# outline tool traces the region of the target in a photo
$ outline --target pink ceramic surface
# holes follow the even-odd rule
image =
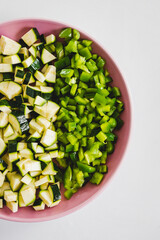
[[[115,149],[114,153],[108,157],[108,161],[107,163],[109,170],[108,174],[106,174],[102,182],[99,186],[95,186],[89,183],[83,188],[78,191],[69,201],[64,198],[62,193],[62,199],[61,203],[57,206],[53,208],[47,208],[43,211],[35,212],[31,207],[23,208],[19,208],[19,211],[17,213],[13,213],[4,206],[4,209],[0,209],[0,218],[12,221],[27,222],[34,222],[45,221],[58,218],[66,215],[78,209],[86,204],[98,194],[107,184],[117,169],[121,161],[127,145],[129,137],[131,122],[131,110],[130,101],[127,89],[123,78],[119,70],[116,65],[112,59],[104,49],[94,40],[90,37],[82,32],[81,33],[81,38],[90,39],[94,41],[93,46],[93,52],[97,53],[101,56],[106,60],[106,66],[110,73],[113,79],[113,85],[119,87],[122,94],[122,98],[121,98],[125,105],[125,110],[121,116],[125,123],[121,130],[117,132],[118,138]],[[52,21],[35,19],[20,20],[8,22],[0,24],[0,35],[4,35],[9,37],[15,40],[17,40],[26,32],[32,27],[36,27],[40,33],[40,34],[44,33],[46,35],[52,33],[57,36],[61,29],[68,26],[61,23]]]

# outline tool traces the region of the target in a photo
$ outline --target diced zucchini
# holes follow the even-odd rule
[[[10,80],[14,80],[14,74],[11,72],[7,72],[9,73],[3,73],[3,81]]]
[[[21,62],[21,61],[20,57],[16,54],[14,55],[3,57],[3,63],[9,64],[13,64],[11,65],[16,64],[22,63]]]
[[[23,84],[27,84],[26,85],[30,82],[31,77],[32,79],[32,74],[29,72],[27,72],[24,77],[24,78]]]
[[[44,75],[49,65],[47,64],[45,64],[43,68],[42,67],[41,71]]]
[[[5,178],[4,174],[0,171],[0,187],[2,187],[4,183]]]
[[[31,204],[35,201],[36,197],[35,193],[35,189],[32,187],[28,185],[26,185],[24,184],[20,190],[20,192],[19,192],[22,197],[23,200],[25,204],[25,206],[27,206]]]
[[[46,147],[45,149],[46,151],[50,151],[58,149],[58,147],[57,143],[55,143],[49,147]]]
[[[19,56],[20,56],[22,60],[24,60],[29,57],[29,53],[27,48],[26,47],[22,47],[24,48],[21,48],[19,52]]]
[[[20,174],[16,174],[11,176],[10,184],[12,191],[18,191],[20,188],[22,184],[21,182],[22,176]]]
[[[1,106],[0,104],[0,111],[4,112],[8,114],[11,112],[11,108],[7,106]]]
[[[44,82],[46,78],[44,74],[37,70],[36,70],[34,74],[35,78],[39,81],[43,83]]]
[[[26,158],[31,159],[35,158],[33,156],[33,152],[29,149],[28,148],[20,150],[21,159],[22,158]]]
[[[39,96],[36,96],[34,103],[34,105],[41,106],[42,106],[47,102],[46,99],[43,98]]]
[[[40,175],[41,175],[41,171],[31,171],[30,173],[31,177],[36,177]]]
[[[36,118],[36,122],[40,125],[45,129],[49,128],[50,124],[50,120],[49,122],[45,117],[41,116],[39,116]]]
[[[38,56],[30,66],[28,66],[28,69],[34,74],[36,70],[40,70],[38,69],[42,68],[43,65],[40,58]]]
[[[16,66],[15,71],[14,77],[14,81],[20,84],[22,84],[23,83],[25,74],[24,69],[23,67]]]
[[[38,143],[36,142],[32,142],[27,144],[28,148],[32,149],[35,153],[38,145]]]
[[[17,143],[17,151],[23,150],[23,149],[27,148],[27,143],[22,142],[18,142],[20,143]]]
[[[43,82],[43,83],[37,80],[36,83],[37,88],[38,87],[43,86],[47,86],[47,82]]]
[[[35,171],[41,171],[41,165],[39,161],[33,160],[27,160],[29,161],[25,162],[24,166],[26,171],[28,172]]]
[[[46,39],[46,43],[47,45],[55,42],[56,38],[55,35],[51,34],[47,36],[46,35],[45,41]]]
[[[9,114],[11,111],[11,107],[8,101],[6,100],[0,100],[0,111],[4,112]]]
[[[13,135],[14,133],[14,131],[11,125],[9,123],[6,128],[4,130],[4,137],[9,137]]]
[[[57,172],[54,168],[53,162],[50,162],[44,169],[42,172],[42,175],[56,175]]]
[[[8,114],[4,112],[0,112],[0,128],[3,128],[7,126],[8,122]]]
[[[26,174],[22,179],[21,177],[21,182],[27,185],[29,185],[33,179],[29,174]]]
[[[41,185],[49,182],[50,181],[50,177],[48,175],[46,176],[41,177],[38,181],[35,182],[35,186],[37,187]]]
[[[16,131],[22,135],[24,133],[29,130],[29,126],[27,121],[24,115],[21,112],[17,113],[19,112],[15,113],[17,112],[13,112],[9,114],[9,123],[11,124],[15,131]]]
[[[52,199],[48,190],[41,190],[39,193],[39,197],[49,208],[53,202],[52,203]]]
[[[0,158],[5,152],[7,147],[5,143],[1,137],[0,139]]]
[[[36,153],[44,153],[44,148],[42,146],[38,145],[36,149]]]
[[[60,107],[59,106],[59,105],[51,101],[48,101],[47,103],[42,106],[36,106],[34,107],[34,111],[36,112],[47,119],[48,120],[50,120],[58,111]]]
[[[17,173],[15,172],[8,172],[6,175],[8,181],[10,182],[11,181],[11,177],[15,175]],[[9,189],[10,189],[10,188],[9,187]]]
[[[14,202],[6,202],[6,206],[14,213],[18,211],[18,201]]]
[[[60,189],[59,189],[57,184],[53,184],[55,185],[50,185],[48,188],[48,190],[52,199],[53,203],[50,207],[52,207],[58,204],[61,200],[61,196]]]
[[[9,162],[13,162],[18,159],[18,155],[17,152],[11,152],[13,153],[9,153]]]
[[[34,100],[35,102],[34,98],[28,96],[27,99],[28,97],[28,101],[31,106],[35,105],[34,104]]]
[[[24,68],[28,68],[34,61],[34,60],[33,56],[29,56],[29,57],[25,59],[22,63],[24,67]]]
[[[42,141],[40,141],[43,146],[48,147],[54,144],[57,140],[57,132],[53,131],[49,129],[46,129],[43,134],[41,140]]]
[[[50,151],[49,153],[52,159],[55,158],[57,158],[59,156],[58,151],[59,150],[53,150],[55,151]]]
[[[10,100],[16,96],[17,96],[22,92],[22,88],[21,87],[18,83],[11,81],[2,81],[4,82],[0,82],[0,92],[4,95]]]
[[[45,64],[54,60],[56,57],[44,48],[43,49],[41,55],[41,59],[43,63],[44,64]]]
[[[19,207],[26,207],[26,206],[20,193],[18,195],[18,201]]]
[[[37,54],[37,50],[36,47],[32,46],[29,48],[29,51],[34,58],[36,58]]]
[[[41,51],[44,47],[44,45],[41,41],[40,43],[34,43],[33,46],[35,47],[37,51]]]
[[[23,176],[28,173],[27,172],[25,169],[25,163],[29,160],[27,159],[23,159],[25,160],[21,160],[16,163],[17,166],[19,170],[22,175]]]
[[[27,86],[26,93],[27,95],[33,98],[34,98],[39,95],[41,95],[41,93],[39,87]]]
[[[40,185],[40,190],[47,190],[48,188],[49,183],[45,183],[45,184]]]
[[[46,117],[49,118],[54,117],[52,116],[56,115],[59,110],[60,106],[54,102],[52,101],[48,101],[47,104],[47,112]]]
[[[46,81],[51,83],[55,83],[56,79],[56,70],[55,66],[51,65],[49,65],[44,74],[44,76]]]
[[[11,140],[9,140],[8,143],[8,151],[9,153],[13,153],[17,152],[17,141]]]
[[[0,158],[0,171],[4,171],[6,169],[7,165],[4,160]],[[4,173],[3,174],[4,176]]]
[[[29,142],[37,142],[41,137],[41,135],[36,131],[32,134],[31,134],[27,140]]]
[[[41,96],[45,99],[47,100],[51,99],[52,95],[54,90],[53,87],[41,86],[40,85]]]
[[[39,158],[37,159],[39,160],[46,163],[50,162],[51,160],[50,154],[46,153],[42,154],[37,154],[34,156]]]
[[[8,143],[8,141],[13,140],[17,140],[21,139],[20,135],[18,135],[20,134],[15,131],[14,134],[9,137],[5,137],[3,138],[5,143]]]
[[[11,111],[13,112],[9,114],[9,122],[15,130],[16,131],[22,135],[23,134],[29,130],[29,127],[28,122],[24,115],[23,115],[21,111]]]
[[[9,182],[4,182],[2,186],[0,188],[0,197],[3,197],[4,195],[4,191],[6,190],[10,190],[10,186]]]
[[[5,190],[4,193],[4,199],[6,202],[10,202],[17,201],[18,197],[18,196],[17,192],[13,192],[12,190]]]
[[[44,210],[45,209],[45,205],[43,201],[40,199],[36,199],[36,201],[34,203],[33,208],[37,211]]]
[[[34,129],[36,131],[40,134],[42,133],[43,129],[43,127],[36,122],[35,119],[32,119],[29,124],[30,128]]]
[[[24,115],[27,120],[30,116],[30,113],[33,111],[28,108],[31,106],[29,106],[24,103],[23,103],[20,108],[20,109],[24,114]]]
[[[0,199],[0,207],[2,210],[3,206],[3,199]]]
[[[0,48],[3,55],[12,55],[18,53],[21,47],[21,45],[15,41],[9,38],[2,35],[0,41]]]
[[[13,66],[11,64],[1,63],[0,64],[0,73],[6,73],[13,72]]]
[[[35,105],[34,107],[34,111],[42,116],[46,118],[47,112],[47,103],[42,106],[39,106]]]
[[[30,46],[37,41],[37,40],[39,36],[38,30],[35,28],[33,28],[31,29],[21,37],[22,40],[29,46]]]
[[[54,175],[50,175],[50,179],[49,183],[54,184],[55,184],[55,180]]]

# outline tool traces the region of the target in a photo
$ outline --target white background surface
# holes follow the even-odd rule
[[[11,1],[7,0],[1,1],[0,8],[0,22],[6,21],[19,18],[43,18],[65,22],[71,24],[88,33],[94,38],[98,40],[113,57],[115,61],[118,65],[125,79],[131,94],[133,116],[131,137],[129,145],[120,167],[111,181],[107,186],[104,192],[88,205],[74,213],[63,218],[43,223],[34,223],[30,224],[9,222],[0,220],[0,239],[25,240],[31,239],[46,240],[63,240],[99,239],[116,240],[148,240],[152,239],[156,240],[160,240],[160,158],[159,154],[160,144],[160,67],[160,0],[89,0],[73,1],[51,0],[44,1],[38,0],[26,0],[28,1],[17,0]]]

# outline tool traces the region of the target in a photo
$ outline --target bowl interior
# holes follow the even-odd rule
[[[106,66],[109,71],[111,76],[113,79],[113,85],[119,87],[122,94],[121,98],[125,105],[125,111],[121,114],[121,118],[123,119],[125,123],[121,130],[117,132],[118,138],[115,149],[114,153],[109,156],[107,164],[109,169],[108,174],[106,174],[102,182],[99,186],[95,186],[89,183],[84,187],[77,192],[69,201],[64,198],[62,193],[62,199],[61,203],[57,206],[53,208],[47,208],[43,211],[36,212],[31,208],[19,208],[19,211],[17,213],[13,213],[5,207],[2,209],[0,209],[0,218],[3,219],[14,221],[29,222],[44,221],[61,217],[65,215],[74,211],[90,201],[94,197],[104,188],[115,172],[119,165],[121,161],[126,148],[129,136],[131,120],[131,113],[130,102],[128,92],[123,78],[121,74],[116,65],[112,59],[102,47],[94,41],[93,45],[93,52],[97,53],[106,60]],[[0,35],[4,35],[9,37],[15,40],[17,40],[28,30],[33,27],[36,27],[40,33],[40,34],[44,33],[46,35],[52,33],[56,35],[59,33],[62,28],[67,26],[64,24],[52,21],[35,19],[29,20],[18,20],[0,24]],[[81,38],[89,39],[94,40],[81,31]]]

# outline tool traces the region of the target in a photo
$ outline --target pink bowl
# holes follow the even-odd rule
[[[108,174],[106,174],[102,182],[99,186],[95,186],[89,183],[83,188],[78,191],[70,200],[66,200],[62,195],[62,199],[61,203],[57,206],[53,208],[47,208],[43,211],[36,212],[31,207],[23,208],[19,208],[19,211],[17,213],[13,213],[5,207],[2,209],[0,209],[0,218],[6,220],[24,222],[36,222],[45,221],[62,217],[78,209],[86,204],[104,189],[111,178],[116,171],[121,161],[127,146],[128,141],[130,132],[131,122],[131,110],[130,101],[127,88],[123,78],[119,70],[114,62],[107,52],[94,40],[90,37],[84,33],[80,31],[81,35],[81,38],[89,39],[93,40],[93,52],[97,53],[106,60],[106,66],[110,73],[113,79],[113,85],[119,87],[122,94],[121,98],[125,105],[125,111],[121,114],[121,118],[123,119],[125,123],[121,130],[117,132],[118,138],[114,153],[108,157],[108,161],[107,163],[109,170]],[[62,28],[67,27],[67,25],[57,22],[45,20],[33,19],[29,19],[23,20],[12,21],[0,24],[0,35],[4,35],[12,38],[17,41],[26,31],[33,27],[36,27],[40,33],[48,34],[52,33],[56,35],[59,33]]]

